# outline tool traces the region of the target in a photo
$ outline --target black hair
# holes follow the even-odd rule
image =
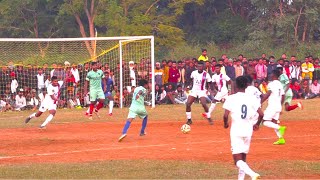
[[[224,59],[220,59],[217,61],[224,61]]]
[[[252,84],[253,80],[253,78],[249,75],[244,76],[246,77],[249,84]]]
[[[220,64],[216,64],[215,67],[222,67],[222,65]]]
[[[207,51],[207,49],[202,49],[202,52]]]
[[[182,87],[182,85],[177,85],[177,88]]]
[[[51,81],[57,80],[58,79],[57,76],[52,76],[51,79]]]
[[[176,61],[172,61],[172,63],[176,63]]]
[[[240,89],[246,89],[248,83],[248,79],[244,76],[240,76],[236,78],[236,84],[239,90]]]
[[[164,58],[162,61],[163,62],[167,62]]]
[[[279,71],[279,72],[283,71],[283,67],[278,67],[275,69]]]
[[[279,70],[278,69],[278,68],[272,71],[273,76],[274,74],[278,79],[281,74]]]
[[[204,62],[202,61],[198,61],[198,63],[196,64],[200,65],[204,65]]]
[[[91,62],[91,64],[92,66],[97,64],[97,62]]]
[[[176,63],[182,63],[182,61],[180,60]]]
[[[146,79],[142,79],[140,80],[139,80],[138,84],[139,86],[143,86],[149,83],[148,82]]]

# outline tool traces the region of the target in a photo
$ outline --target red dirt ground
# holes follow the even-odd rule
[[[229,138],[229,130],[224,129],[221,121],[217,121],[214,126],[210,126],[204,121],[195,121],[189,134],[184,134],[180,132],[180,127],[184,122],[150,121],[147,128],[147,135],[143,137],[139,136],[141,121],[137,121],[132,123],[127,136],[121,143],[117,142],[123,127],[123,122],[102,122],[59,124],[51,123],[46,130],[39,130],[35,127],[29,126],[25,128],[9,129],[0,129],[0,148],[0,164],[45,163],[82,162],[127,159],[187,160],[204,161],[220,161],[232,163]],[[275,132],[271,129],[264,127],[260,128],[254,135],[248,159],[251,161],[278,160],[295,160],[320,161],[320,134],[319,129],[320,125],[320,121],[292,121],[284,123],[289,127],[285,135],[287,141],[287,145],[277,146],[271,144],[276,140]]]

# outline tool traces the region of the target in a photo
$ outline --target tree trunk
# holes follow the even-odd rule
[[[81,20],[79,15],[78,14],[74,14],[77,24],[78,22],[80,32],[83,38],[86,38],[87,36],[85,31],[84,26]],[[84,41],[86,47],[90,55],[90,57],[93,57],[94,55],[94,53],[89,41]]]
[[[229,6],[231,11],[234,16],[236,15],[236,13],[234,9],[232,0],[228,0],[228,6]]]
[[[280,2],[279,7],[280,15],[283,16],[284,16],[283,9],[283,4],[282,0],[278,1]]]
[[[308,29],[307,25],[308,27],[307,21],[305,21],[304,24],[304,28],[302,38],[302,42],[305,42],[306,38],[306,34],[308,33],[306,33]]]
[[[301,7],[299,13],[299,15],[298,15],[294,29],[294,34],[295,32],[294,36],[296,41],[298,41],[298,30],[300,18],[303,10],[303,7]]]

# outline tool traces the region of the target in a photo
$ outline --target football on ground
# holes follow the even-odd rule
[[[191,127],[187,124],[183,124],[185,125],[182,125],[181,130],[184,134],[185,132],[185,134],[190,132],[191,131]]]

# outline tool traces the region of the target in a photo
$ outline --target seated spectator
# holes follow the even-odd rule
[[[313,98],[318,97],[320,96],[320,85],[318,84],[318,80],[316,79],[314,79],[310,87],[310,92],[311,90],[310,94],[309,99]]]
[[[301,85],[302,93],[302,97],[306,99],[308,99],[310,95],[310,93],[309,82],[307,81],[310,81],[306,79],[304,80],[303,80]]]
[[[185,104],[187,100],[187,95],[183,90],[181,85],[179,85],[178,84],[177,89],[175,93],[175,97],[174,101],[179,104]]]
[[[0,112],[5,112],[11,109],[11,108],[10,104],[6,102],[5,96],[2,96],[0,100]]]
[[[291,82],[290,87],[292,89],[293,95],[293,99],[300,99],[302,97],[302,93],[303,93],[299,83],[297,80],[292,80],[292,84]]]
[[[266,94],[268,91],[268,85],[266,79],[262,80],[262,81],[260,85],[259,84],[259,89],[262,94]]]
[[[167,94],[164,86],[163,86],[159,89],[161,89],[160,99],[159,100],[159,104],[163,103],[164,100]]]
[[[173,88],[172,84],[169,83],[165,92],[166,92],[166,96],[161,100],[161,103],[168,104],[175,104],[175,99],[174,101],[175,95],[175,90]]]
[[[28,109],[32,109],[32,111],[35,111],[39,106],[39,101],[37,96],[36,98],[36,91],[37,90],[33,89],[31,91],[30,101],[28,101],[27,106]]]
[[[24,93],[24,90],[22,89],[21,88],[15,98],[15,110],[20,111],[25,109],[26,107],[26,99],[23,93]]]
[[[41,91],[42,92],[38,94],[38,97],[40,101],[40,105],[42,103],[47,93],[47,92],[46,88],[42,88]]]
[[[114,107],[120,107],[120,91],[116,91],[114,97]]]
[[[162,90],[161,90],[159,85],[157,83],[155,86],[155,104],[160,104],[160,100],[161,96],[160,96],[162,92]]]
[[[260,90],[259,87],[259,85],[258,81],[254,81],[254,87],[255,87]]]

